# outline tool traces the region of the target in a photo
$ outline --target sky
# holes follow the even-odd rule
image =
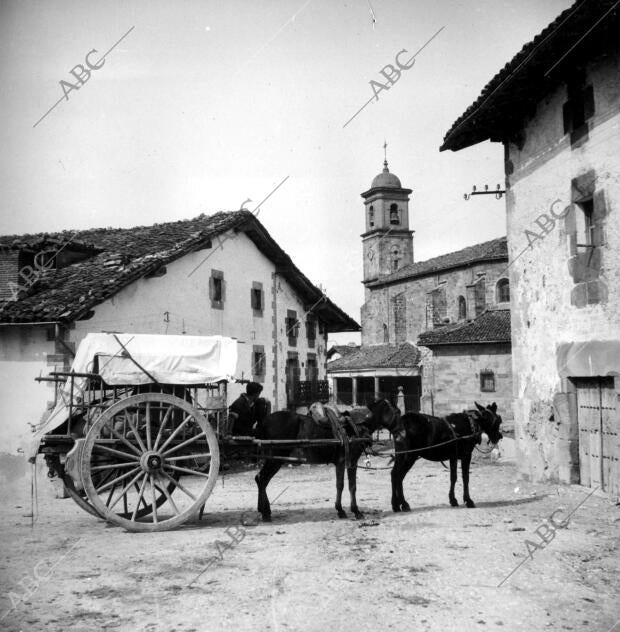
[[[409,225],[414,231],[414,260],[419,261],[506,234],[505,204],[490,195],[463,200],[473,186],[504,184],[502,144],[486,142],[458,152],[438,152],[446,131],[480,93],[483,87],[519,50],[570,4],[571,0],[291,0],[242,1],[156,0],[145,1],[0,0],[0,110],[3,119],[0,128],[0,235],[93,227],[129,227],[189,218],[245,206],[252,211],[282,180],[287,179],[259,210],[259,219],[302,271],[357,321],[363,301],[361,232],[365,229],[362,194],[381,170],[386,140],[389,167],[412,192]],[[346,124],[374,94],[370,81],[386,81],[380,72],[403,49],[413,54],[432,38],[409,69]],[[98,67],[80,84],[70,71],[87,60]],[[332,342],[360,341],[355,334],[339,334]]]

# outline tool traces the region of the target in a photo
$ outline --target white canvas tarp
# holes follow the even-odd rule
[[[87,334],[80,344],[71,369],[78,373],[91,373],[95,367],[106,383],[111,385],[144,384],[155,381],[167,384],[199,384],[234,379],[237,360],[237,343],[235,339],[219,336],[152,335],[144,334],[95,334]]]

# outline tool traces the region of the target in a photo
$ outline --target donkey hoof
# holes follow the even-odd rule
[[[457,507],[459,506],[458,502],[455,498],[451,498],[450,501],[450,505],[453,507]]]
[[[262,521],[265,522],[272,522],[272,519],[271,514],[262,514]]]
[[[347,517],[347,515],[345,511],[343,510],[337,510],[338,516],[341,519],[346,519]]]
[[[401,510],[404,512],[408,512],[411,510],[410,506],[407,502],[403,502],[401,506]]]
[[[358,520],[360,520],[364,518],[364,514],[358,510],[354,512],[355,518]]]
[[[467,508],[475,508],[476,506],[474,502],[470,499],[466,499],[465,502]]]
[[[392,505],[393,512],[400,512],[401,510],[400,506],[398,505]]]

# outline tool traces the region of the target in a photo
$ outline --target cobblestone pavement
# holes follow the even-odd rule
[[[418,461],[404,483],[411,513],[391,513],[389,471],[362,470],[358,477],[358,498],[366,519],[338,520],[334,509],[335,478],[333,466],[284,467],[268,488],[271,499],[283,492],[273,507],[274,523],[253,525],[256,496],[253,471],[238,472],[219,479],[203,520],[169,533],[131,534],[88,516],[69,499],[54,499],[48,481],[39,479],[39,515],[33,527],[16,500],[6,502],[2,517],[0,630],[84,631],[99,630],[165,632],[240,630],[288,631],[367,630],[528,630],[581,630],[591,632],[620,632],[620,507],[585,488],[520,482],[513,463],[474,462],[470,487],[477,509],[448,506],[448,472],[439,465]],[[577,505],[566,527],[558,526]]]

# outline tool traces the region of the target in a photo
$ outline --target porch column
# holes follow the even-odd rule
[[[355,406],[357,405],[357,377],[352,377],[352,405]]]
[[[375,376],[374,379],[374,397],[377,401],[380,397],[380,392],[379,377]]]
[[[398,388],[397,402],[396,404],[399,409],[401,412],[401,414],[405,414],[406,410],[405,409],[405,402],[403,388],[404,387],[400,386]]]

